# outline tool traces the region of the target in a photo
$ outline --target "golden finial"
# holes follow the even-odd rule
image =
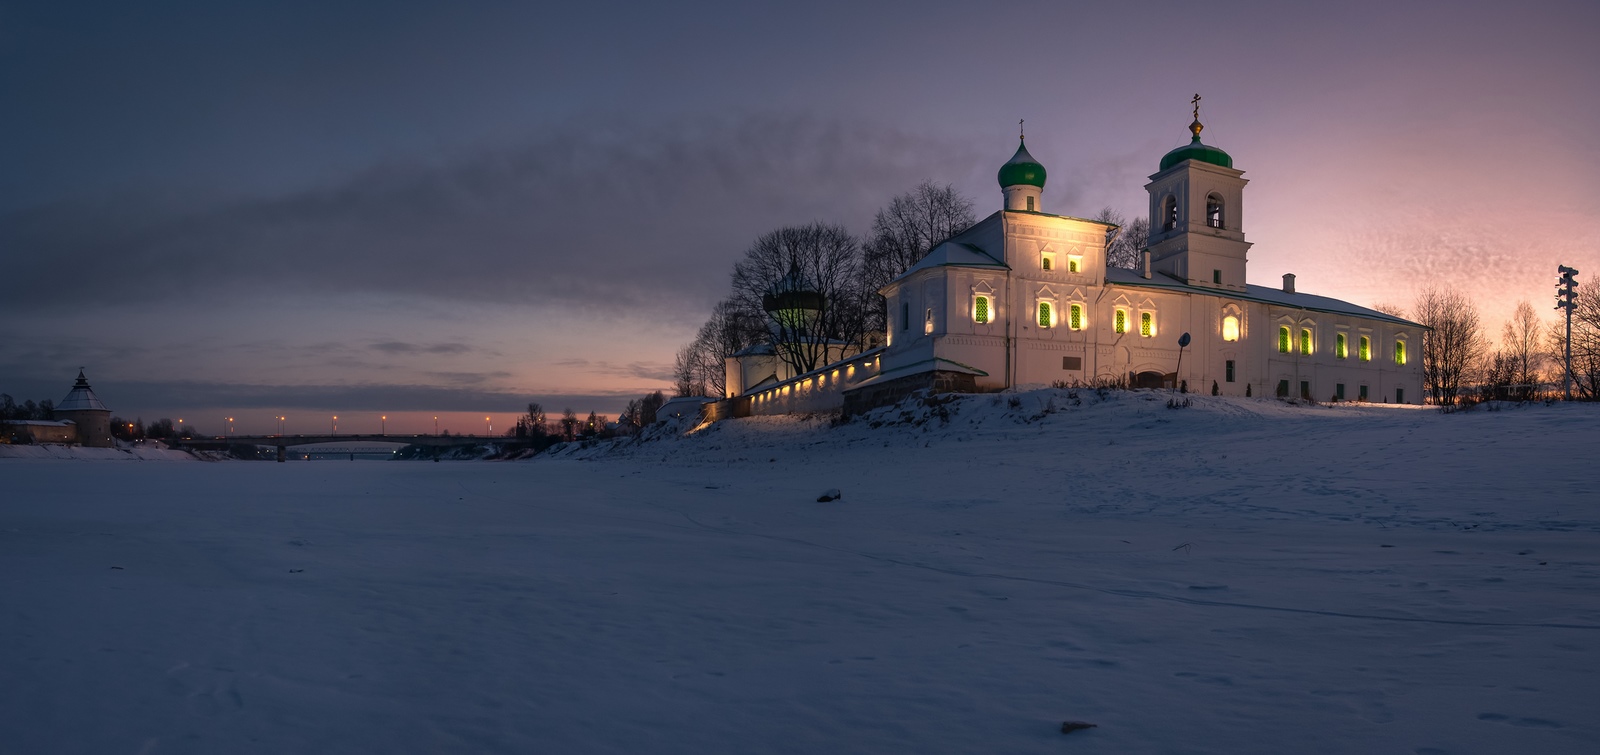
[[[1195,141],[1199,141],[1201,132],[1204,128],[1198,119],[1198,105],[1202,97],[1197,93],[1192,97],[1193,111],[1193,121],[1189,127],[1194,136]]]

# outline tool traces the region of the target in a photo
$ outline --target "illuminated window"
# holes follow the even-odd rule
[[[1162,231],[1170,231],[1175,229],[1177,221],[1177,203],[1175,197],[1169,195],[1163,200],[1162,215]]]
[[[1082,329],[1082,305],[1075,303],[1069,305],[1069,327],[1074,330],[1078,330]]]
[[[1152,337],[1155,331],[1153,320],[1153,314],[1149,312],[1142,312],[1140,320],[1140,333],[1142,337]]]
[[[1210,227],[1219,229],[1224,228],[1224,221],[1223,202],[1221,197],[1216,193],[1208,195],[1206,212],[1207,224]]]
[[[1119,334],[1127,332],[1127,310],[1119,308],[1115,310],[1114,321],[1114,332]]]
[[[1239,319],[1231,314],[1223,318],[1222,327],[1222,336],[1224,341],[1232,342],[1238,340],[1239,336]]]
[[[1300,347],[1300,352],[1303,356],[1312,354],[1312,334],[1310,328],[1303,328],[1301,332]]]
[[[1347,336],[1343,333],[1336,334],[1335,353],[1336,358],[1341,359],[1347,358]]]
[[[1225,367],[1225,382],[1231,383],[1235,382],[1235,360],[1226,360]]]
[[[1286,326],[1281,326],[1279,330],[1278,345],[1278,349],[1279,353],[1289,353],[1290,349],[1290,329]]]
[[[1082,272],[1082,255],[1068,255],[1068,273],[1078,273]]]
[[[1371,356],[1370,341],[1369,337],[1364,335],[1360,337],[1358,355],[1359,361],[1365,362],[1370,360]]]
[[[1402,365],[1406,364],[1406,346],[1404,341],[1396,341],[1395,346],[1395,365]]]
[[[975,297],[974,314],[974,318],[977,323],[984,324],[990,322],[990,306],[989,297],[980,295]]]
[[[1041,269],[1044,271],[1050,271],[1055,269],[1055,258],[1056,256],[1054,252],[1041,252]]]
[[[925,323],[924,330],[925,334],[931,334],[934,329],[934,311],[931,307],[926,309],[925,318]]]
[[[1054,313],[1050,302],[1039,302],[1038,307],[1038,323],[1041,328],[1047,328],[1052,326],[1054,322]]]

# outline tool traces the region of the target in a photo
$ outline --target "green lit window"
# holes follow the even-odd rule
[[[975,300],[974,317],[977,323],[984,324],[990,322],[990,309],[989,298],[986,296],[977,296]]]
[[[1052,322],[1052,310],[1050,302],[1040,302],[1038,306],[1038,323],[1041,328],[1047,328],[1051,326]]]
[[[1118,309],[1115,311],[1114,324],[1114,331],[1119,334],[1127,332],[1127,311],[1123,309]]]
[[[1300,353],[1303,355],[1310,355],[1312,352],[1312,336],[1311,329],[1303,328],[1301,334]]]
[[[1050,271],[1053,267],[1053,258],[1049,256],[1045,256],[1041,258],[1041,266],[1043,271]]]
[[[1077,330],[1082,328],[1082,306],[1079,304],[1071,304],[1069,307],[1069,321],[1071,329]]]
[[[1284,326],[1279,328],[1278,349],[1279,353],[1288,353],[1290,350],[1290,332],[1288,327]]]
[[[1144,337],[1150,337],[1154,335],[1153,317],[1152,313],[1146,312],[1142,312],[1140,320],[1140,334]]]
[[[1081,258],[1074,256],[1069,256],[1068,261],[1069,265],[1068,270],[1071,273],[1077,273],[1081,272]]]
[[[1406,364],[1406,347],[1404,341],[1397,341],[1395,345],[1395,365],[1402,365]]]
[[[1359,360],[1365,362],[1371,359],[1370,339],[1366,336],[1361,336],[1359,342],[1359,349],[1358,354]]]
[[[1347,336],[1343,333],[1336,334],[1335,354],[1336,358],[1341,359],[1347,358]]]

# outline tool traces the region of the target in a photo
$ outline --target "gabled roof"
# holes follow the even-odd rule
[[[991,256],[979,247],[968,243],[953,241],[947,241],[937,246],[904,273],[894,279],[891,283],[897,282],[923,270],[938,267],[966,267],[987,268],[1000,270],[1009,269],[1008,266]]]
[[[1185,292],[1251,301],[1312,311],[1356,316],[1408,326],[1425,327],[1418,323],[1337,299],[1305,293],[1289,293],[1277,288],[1247,284],[1244,292],[1189,285],[1163,273],[1154,273],[1151,279],[1144,279],[1136,271],[1108,266],[1105,279],[1108,284]]]

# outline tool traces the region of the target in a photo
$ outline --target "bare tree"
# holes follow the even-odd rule
[[[1443,405],[1455,404],[1464,383],[1476,377],[1473,373],[1483,362],[1487,342],[1481,331],[1478,311],[1471,300],[1457,290],[1429,286],[1418,293],[1413,309],[1416,321],[1430,329],[1423,336],[1423,374],[1425,388],[1433,403]]]
[[[548,425],[545,412],[539,403],[529,403],[527,408],[526,421],[527,432],[533,437],[542,437],[548,434]]]
[[[1502,327],[1501,354],[1505,360],[1506,378],[1510,386],[1518,386],[1511,390],[1512,396],[1520,400],[1526,400],[1532,398],[1539,380],[1540,369],[1543,359],[1543,325],[1528,300],[1519,301],[1510,320]]]
[[[674,395],[678,397],[693,396],[700,396],[705,394],[705,386],[700,380],[700,371],[695,352],[695,345],[692,343],[680,348],[675,357],[673,376],[674,382]]]
[[[847,355],[860,350],[868,323],[869,298],[863,286],[858,243],[842,226],[814,223],[803,226],[784,227],[760,236],[734,268],[730,305],[738,317],[767,319],[766,337],[782,360],[797,374],[821,367],[834,349]],[[779,301],[804,301],[804,306],[787,306],[768,319],[766,305]]]
[[[1372,309],[1379,312],[1404,319],[1407,318],[1406,309],[1401,305],[1395,304],[1391,302],[1380,302],[1372,305]]]
[[[1093,219],[1120,227],[1107,232],[1106,262],[1108,267],[1127,269],[1137,269],[1140,264],[1142,251],[1148,245],[1149,231],[1149,219],[1141,215],[1130,221],[1126,220],[1122,214],[1110,207],[1105,207]]]
[[[641,427],[652,424],[656,421],[658,411],[667,399],[660,390],[647,395],[640,400],[639,411],[639,423]]]
[[[974,222],[972,202],[949,185],[940,186],[926,179],[910,192],[894,197],[887,206],[876,213],[868,240],[863,244],[862,257],[863,287],[874,302],[867,329],[875,333],[886,329],[886,303],[877,291],[921,260],[934,246],[971,227]]]
[[[707,395],[726,396],[725,359],[760,341],[765,332],[764,322],[760,321],[750,322],[748,317],[742,317],[730,299],[718,303],[690,346],[690,360],[696,376],[695,381],[707,389]]]
[[[574,411],[570,408],[566,408],[560,421],[560,432],[562,440],[567,441],[571,441],[576,439],[579,426],[579,420]]]

